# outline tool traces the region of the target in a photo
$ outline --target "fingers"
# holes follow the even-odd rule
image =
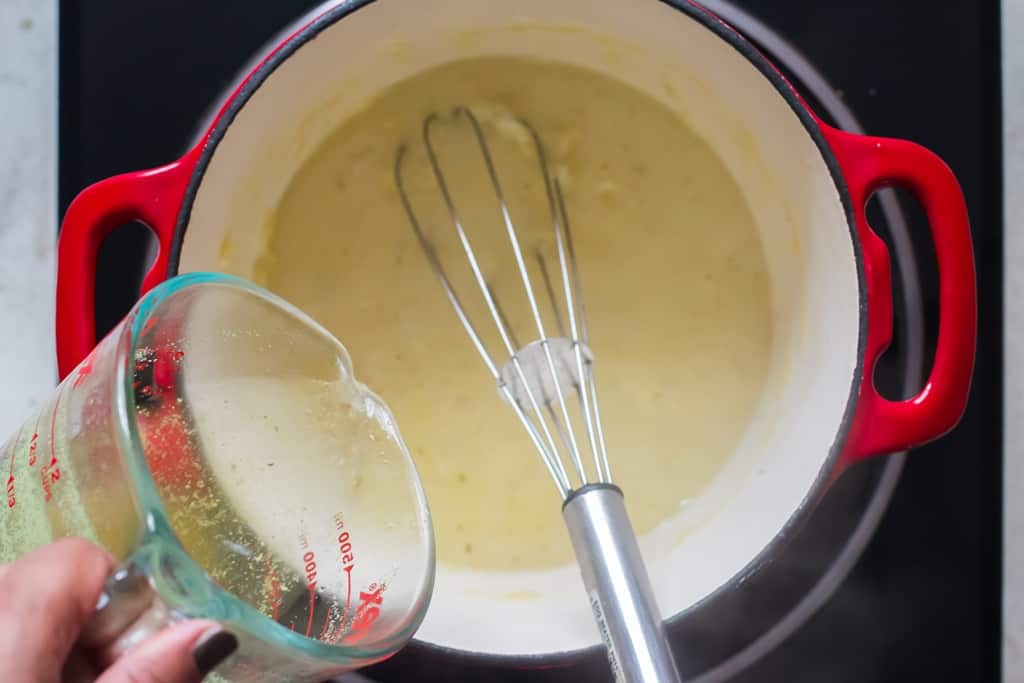
[[[60,680],[61,669],[84,623],[92,614],[105,581],[114,568],[114,561],[107,553],[86,541],[78,539],[64,539],[26,554],[4,570],[0,569],[0,662],[4,663],[6,680],[47,682]]]
[[[95,683],[197,683],[238,648],[237,639],[214,623],[202,621],[191,621],[182,623],[164,630],[140,643],[118,659],[97,679]]]
[[[65,674],[72,670],[85,680],[92,680],[88,658],[74,658],[72,650],[84,625],[94,614],[97,602],[107,578],[114,570],[115,562],[107,553],[86,541],[75,539],[64,539],[32,552],[10,565],[0,565],[0,661],[3,680],[60,683],[63,669]],[[237,649],[238,640],[211,621],[189,621],[163,630],[134,647],[117,660],[97,679],[95,683],[196,683]]]

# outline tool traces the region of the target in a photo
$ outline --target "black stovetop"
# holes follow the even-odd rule
[[[962,424],[947,438],[912,453],[882,524],[852,574],[821,611],[789,639],[737,679],[743,681],[794,681],[999,680],[1001,653],[1002,268],[1000,34],[998,2],[979,0],[863,0],[843,3],[814,0],[734,0],[795,44],[827,77],[869,133],[913,139],[934,150],[950,164],[964,188],[972,221],[979,280],[979,347],[972,398]],[[318,3],[313,0],[220,0],[216,2],[156,0],[61,0],[59,196],[61,214],[83,186],[114,174],[158,165],[177,158],[192,140],[198,121],[250,57],[285,24]],[[118,231],[102,249],[97,286],[99,332],[109,329],[133,304],[146,241],[144,229]],[[934,343],[936,285],[933,265],[922,266],[929,335]],[[914,238],[927,241],[927,232],[911,221]]]

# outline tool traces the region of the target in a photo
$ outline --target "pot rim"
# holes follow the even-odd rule
[[[670,628],[766,566],[806,520],[828,487],[846,443],[858,403],[863,373],[868,324],[866,279],[863,255],[849,189],[839,163],[822,130],[820,120],[769,59],[750,42],[711,11],[691,0],[656,0],[686,15],[727,43],[756,68],[786,102],[816,146],[829,172],[842,204],[853,248],[858,280],[859,318],[856,362],[846,405],[831,446],[813,483],[786,522],[753,559],[714,590],[685,609],[663,618]],[[198,190],[217,148],[236,117],[255,93],[278,67],[309,42],[336,23],[377,0],[348,0],[328,9],[279,43],[247,76],[226,102],[197,145],[202,149],[193,168],[179,209],[170,246],[166,277],[178,274],[182,248]],[[484,665],[500,664],[521,668],[550,664],[555,658],[566,667],[598,655],[605,650],[600,642],[586,648],[531,655],[509,655],[459,649],[414,638],[407,647],[426,650]]]

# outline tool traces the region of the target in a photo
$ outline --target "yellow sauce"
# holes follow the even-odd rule
[[[327,326],[351,352],[358,375],[390,404],[423,478],[432,511],[441,563],[485,570],[515,570],[554,567],[573,558],[554,487],[511,409],[505,405],[443,294],[405,217],[392,179],[398,144],[410,142],[409,193],[476,321],[483,330],[488,319],[425,164],[419,133],[424,115],[469,104],[485,121],[520,236],[529,251],[541,248],[554,268],[553,230],[529,141],[502,122],[509,113],[527,118],[540,132],[565,193],[581,273],[611,467],[638,533],[648,531],[697,496],[736,447],[765,383],[772,340],[769,276],[756,227],[736,183],[711,150],[662,104],[624,84],[576,67],[511,58],[488,58],[445,65],[396,84],[339,127],[296,175],[276,211],[270,249],[263,259],[265,284]],[[474,147],[444,125],[437,137],[475,248],[497,294],[524,343],[534,338],[507,240]]]

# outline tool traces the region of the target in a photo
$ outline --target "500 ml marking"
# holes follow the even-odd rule
[[[352,574],[355,560],[350,533],[346,528],[343,514],[339,512],[334,514],[335,530],[339,532],[337,537],[339,560],[342,570],[346,575],[346,594],[344,606],[341,618],[330,632],[321,634],[321,639],[327,642],[336,642],[340,639],[348,624],[351,607],[352,581]]]
[[[338,538],[340,558],[343,570],[350,575],[354,567],[355,558],[352,549],[351,537],[349,532],[345,530],[344,519],[342,513],[336,513],[334,517],[336,530],[340,531]]]
[[[367,622],[365,606],[361,604],[353,616],[351,607],[353,587],[352,574],[355,567],[355,555],[351,533],[346,527],[342,513],[336,513],[333,518],[336,535],[337,560],[346,580],[345,600],[340,619],[333,620],[332,616],[336,614],[333,599],[328,605],[317,639],[326,642],[338,642],[347,627],[357,628],[364,625],[368,626],[376,616]],[[305,635],[309,638],[313,632],[313,623],[317,605],[323,598],[317,591],[319,584],[319,559],[316,550],[311,546],[306,530],[299,528],[298,539],[301,554],[301,563],[309,595],[308,614]],[[368,599],[379,604],[379,594],[368,598],[366,594],[360,592],[360,600],[364,602]]]
[[[345,606],[345,614],[341,622],[342,630],[346,625],[347,620],[351,619],[351,627],[346,637],[349,642],[354,642],[362,639],[369,633],[369,628],[379,617],[383,601],[383,594],[386,589],[386,585],[383,581],[371,583],[365,591],[359,590],[359,604],[353,616],[349,617],[351,606],[352,572],[355,565],[355,559],[350,532],[346,530],[343,515],[337,513],[334,518],[336,530],[340,532],[337,539],[342,570],[346,572],[348,579],[348,588]]]
[[[330,611],[318,639],[325,642],[336,643],[346,637],[357,639],[365,635],[365,629],[373,623],[379,614],[379,606],[382,600],[383,585],[371,584],[369,591],[359,591],[360,604],[353,613],[352,607],[353,573],[356,561],[351,531],[347,530],[343,514],[337,512],[334,516],[335,529],[338,533],[336,539],[339,565],[346,577],[346,595],[342,614],[336,623],[331,624]],[[309,578],[309,568],[307,564],[307,581]]]
[[[358,590],[358,606],[353,608],[353,574],[356,560],[351,531],[347,529],[342,513],[336,513],[334,517],[338,566],[346,578],[345,600],[340,618],[332,619],[337,613],[337,606],[332,599],[318,591],[321,558],[311,543],[305,529],[299,528],[298,539],[302,570],[309,595],[307,622],[304,632],[306,637],[312,637],[317,605],[325,599],[329,599],[321,628],[315,637],[322,642],[337,643],[343,639],[353,642],[364,638],[380,615],[387,586],[384,581],[373,582],[364,590]],[[278,621],[281,592],[278,577],[268,562],[266,567],[270,602],[272,607],[274,620]],[[286,624],[296,632],[303,632],[300,626],[293,622]]]

